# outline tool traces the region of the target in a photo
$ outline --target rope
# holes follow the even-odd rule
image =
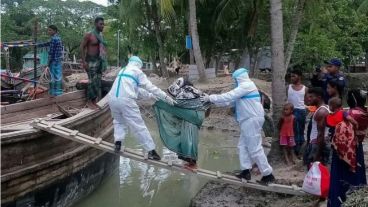
[[[41,74],[38,81],[36,82],[40,85],[43,85],[48,86],[48,85],[50,82],[51,81],[49,69],[50,68],[46,67]],[[33,93],[31,93],[31,95],[27,97],[27,101],[36,99],[38,89],[41,89],[37,86],[33,89]],[[43,93],[44,91],[41,87],[42,91]]]
[[[46,85],[48,85],[51,81],[51,77],[49,69],[49,67],[46,67],[45,70],[44,69],[40,77],[38,82],[41,84]]]

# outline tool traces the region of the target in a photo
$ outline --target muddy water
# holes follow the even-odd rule
[[[157,207],[169,206],[176,207],[186,207],[190,205],[190,201],[204,184],[208,180],[192,175],[187,175],[179,172],[171,171],[125,158],[120,158],[119,168],[115,170],[112,176],[105,179],[103,184],[86,198],[80,201],[75,207],[123,207],[121,206],[136,207],[144,206]],[[239,168],[238,158],[236,146],[236,138],[229,137],[224,133],[214,130],[212,131],[201,131],[200,135],[199,154],[199,158],[198,162],[201,167],[209,170],[232,171]],[[157,146],[160,154],[166,157],[170,156],[175,158],[175,154],[163,147],[158,134],[157,128],[154,122],[149,120],[147,123]],[[127,147],[139,149],[141,148],[130,135],[125,141]]]

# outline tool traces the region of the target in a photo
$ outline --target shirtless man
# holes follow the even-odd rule
[[[82,62],[83,68],[87,71],[89,81],[87,91],[87,95],[88,101],[87,103],[89,108],[98,109],[97,101],[101,98],[101,83],[102,73],[106,68],[106,46],[102,36],[102,32],[104,28],[104,19],[101,17],[97,17],[95,20],[95,27],[91,32],[86,33],[80,46]]]
[[[329,164],[329,159],[330,151],[329,153],[330,145],[328,138],[328,129],[326,126],[326,117],[329,113],[328,107],[324,103],[323,97],[324,93],[322,88],[312,88],[308,90],[308,97],[310,104],[317,107],[317,109],[314,114],[312,118],[312,127],[310,137],[310,141],[307,148],[305,164],[309,167],[312,162],[319,161],[325,164]]]

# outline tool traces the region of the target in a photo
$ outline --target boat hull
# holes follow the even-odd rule
[[[1,179],[1,206],[23,206],[24,203],[29,203],[33,206],[68,206],[89,193],[100,183],[103,177],[111,172],[117,165],[118,158],[113,155],[109,155],[99,150],[91,148],[39,130],[28,128],[30,129],[11,131],[1,134],[1,160],[2,164],[1,168],[2,172]],[[110,112],[104,99],[99,103],[104,109],[96,111],[86,109],[74,116],[58,121],[57,124],[73,129],[77,129],[86,134],[97,137],[101,137],[107,141],[112,141],[112,121]],[[38,104],[42,105],[41,103],[33,102],[34,107]],[[10,116],[5,120],[11,120]],[[13,110],[9,107],[8,111]],[[77,97],[79,101],[81,97]]]

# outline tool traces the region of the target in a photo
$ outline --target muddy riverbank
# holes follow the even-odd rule
[[[206,184],[198,194],[192,199],[190,207],[264,207],[268,206],[277,207],[281,206],[294,207],[301,207],[312,206],[315,202],[314,198],[308,197],[300,197],[284,195],[266,192],[262,192],[233,185],[211,181]]]

